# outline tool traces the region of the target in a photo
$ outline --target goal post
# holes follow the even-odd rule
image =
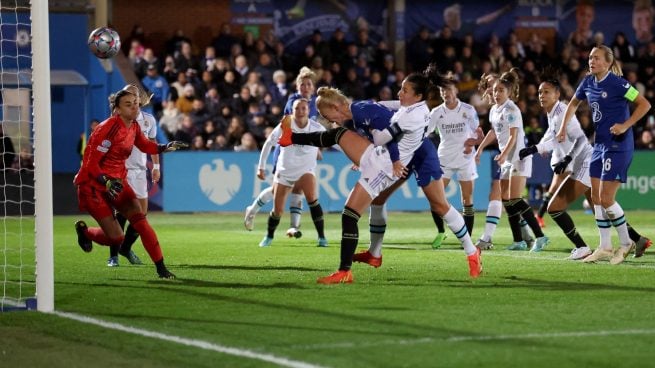
[[[36,257],[36,290],[37,310],[41,312],[52,312],[54,308],[54,272],[53,237],[52,153],[51,136],[50,74],[50,69],[48,1],[32,0],[31,5],[32,39],[32,60],[33,76],[32,80],[33,110],[35,184],[35,235]]]

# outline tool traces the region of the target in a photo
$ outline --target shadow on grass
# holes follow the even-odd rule
[[[262,271],[306,271],[317,272],[323,269],[292,266],[256,266],[234,265],[209,265],[187,264],[172,264],[168,266],[172,269],[194,269],[227,270]]]

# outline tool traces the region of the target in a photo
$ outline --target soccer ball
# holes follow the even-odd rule
[[[101,27],[92,31],[88,39],[88,46],[90,50],[96,57],[105,59],[114,57],[120,49],[121,44],[120,37],[116,31],[107,27]]]

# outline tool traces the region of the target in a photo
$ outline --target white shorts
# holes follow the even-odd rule
[[[289,187],[293,187],[295,184],[303,175],[308,174],[315,175],[313,169],[305,172],[297,173],[291,173],[291,175],[280,171],[276,171],[275,176],[274,174],[273,182]]]
[[[453,167],[441,166],[443,173],[443,177],[448,179],[452,179],[456,175],[458,181],[472,181],[478,178],[477,167],[474,160],[472,159],[463,165],[459,167]]]
[[[552,167],[556,164],[562,161],[564,157],[559,154],[557,150],[553,150],[551,154],[550,166]]]
[[[127,180],[130,186],[136,195],[136,198],[141,199],[148,199],[148,194],[147,171],[139,169],[131,169],[127,171]]]
[[[374,200],[381,192],[392,185],[398,179],[393,176],[393,167],[389,153],[385,147],[379,146],[375,146],[370,144],[360,159],[359,169],[361,174],[358,182]]]
[[[510,163],[506,162],[501,166],[500,179],[502,180],[506,180],[510,179],[510,176],[524,176],[528,178],[531,177],[532,169],[532,157],[527,158],[522,160],[518,160]]]
[[[591,187],[590,174],[590,169],[589,171],[592,150],[590,149],[585,153],[577,157],[573,162],[569,164],[569,169],[570,167],[572,172],[571,176],[574,180],[578,181],[588,187]]]

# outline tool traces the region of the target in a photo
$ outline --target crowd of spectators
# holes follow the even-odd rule
[[[358,29],[355,34],[347,34],[338,28],[326,41],[318,30],[313,33],[300,54],[286,52],[285,45],[269,33],[255,39],[249,31],[239,36],[233,35],[230,24],[223,24],[219,33],[209,45],[197,45],[179,29],[162,45],[151,45],[142,27],[136,25],[126,43],[126,52],[145,88],[153,94],[153,106],[161,128],[169,138],[188,142],[193,150],[221,150],[256,151],[279,120],[288,97],[294,92],[293,80],[302,66],[308,66],[317,76],[315,86],[336,86],[355,100],[367,99],[382,100],[395,99],[401,82],[408,73],[422,70],[431,62],[436,62],[442,72],[450,71],[457,80],[460,99],[475,106],[484,124],[489,108],[483,103],[477,91],[478,80],[483,73],[496,72],[501,73],[515,66],[522,70],[520,99],[516,102],[522,111],[528,145],[538,143],[547,127],[546,117],[538,103],[538,87],[542,68],[548,65],[559,67],[562,98],[568,100],[573,94],[578,83],[586,74],[587,56],[596,43],[609,44],[622,64],[625,77],[655,106],[655,41],[632,46],[622,32],[607,41],[598,33],[585,37],[574,35],[559,43],[554,55],[548,54],[546,42],[535,34],[524,44],[513,31],[504,40],[493,34],[488,40],[476,40],[469,34],[458,39],[447,25],[435,32],[424,26],[407,42],[407,70],[397,69],[394,57],[385,41],[374,43],[370,41],[368,29]],[[652,110],[635,128],[636,148],[655,149],[655,114]],[[593,139],[593,128],[588,110],[581,107],[578,117],[589,138]]]

